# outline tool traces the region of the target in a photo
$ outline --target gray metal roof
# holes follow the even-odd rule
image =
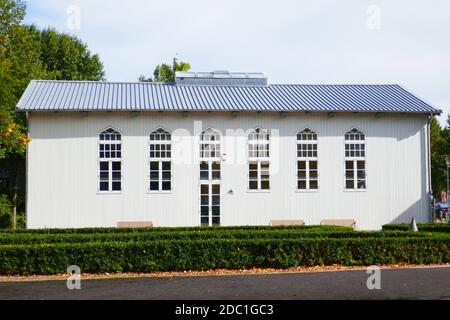
[[[311,112],[388,112],[437,114],[441,112],[409,92],[399,85],[288,85],[246,86],[213,86],[207,85],[185,86],[177,84],[147,83],[127,83],[72,81],[57,81],[38,80],[31,81],[17,106],[18,111],[242,111]]]

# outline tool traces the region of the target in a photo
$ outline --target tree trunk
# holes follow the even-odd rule
[[[17,200],[18,182],[18,178],[17,174],[15,174],[14,181],[14,190],[12,202],[13,206],[12,223],[13,230],[14,229],[16,229],[17,223]]]

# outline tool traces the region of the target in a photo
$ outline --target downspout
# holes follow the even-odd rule
[[[429,117],[426,128],[427,128],[427,146],[428,176],[428,185],[430,206],[432,221],[433,223],[435,216],[434,218],[435,211],[433,193],[432,185],[431,170],[431,122],[433,118],[434,114],[430,114]]]
[[[25,228],[28,229],[29,222],[28,221],[28,200],[29,202],[28,195],[28,191],[29,187],[28,180],[28,156],[29,144],[27,144],[26,149],[25,166],[26,164],[25,173],[25,221],[26,223]],[[28,139],[29,137],[29,113],[30,112],[26,111],[26,116],[27,134]]]

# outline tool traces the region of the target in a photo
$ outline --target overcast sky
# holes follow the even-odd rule
[[[164,1],[140,0],[28,0],[28,12],[25,21],[41,27],[53,26],[59,31],[74,34],[82,39],[94,53],[98,53],[105,66],[108,81],[136,81],[141,74],[150,76],[158,63],[169,61],[177,54],[179,58],[190,62],[194,71],[228,70],[233,71],[265,71],[271,83],[329,84],[390,83],[400,83],[417,95],[446,113],[450,111],[450,0],[423,1],[309,0],[168,0]]]

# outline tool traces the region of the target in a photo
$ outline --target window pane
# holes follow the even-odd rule
[[[100,172],[100,180],[103,181],[108,181],[109,177],[109,172]]]
[[[208,170],[209,166],[208,167],[208,162],[201,162],[200,165],[200,170]]]
[[[200,179],[203,180],[209,180],[209,176],[208,171],[200,171]]]
[[[365,179],[365,171],[363,170],[358,170],[357,173],[357,178],[363,180],[361,179]]]
[[[354,166],[354,165],[353,161],[346,161],[346,169],[349,170],[353,170]]]
[[[270,182],[268,181],[261,181],[261,189],[264,190],[269,190],[270,188]]]
[[[315,180],[317,180],[318,176],[318,175],[317,171],[310,171],[310,179]]]
[[[258,175],[257,171],[250,171],[249,174],[250,179],[257,179]]]
[[[212,215],[215,216],[219,216],[220,214],[220,206],[212,206]]]
[[[358,189],[364,189],[366,188],[366,184],[365,180],[358,180]]]
[[[298,181],[298,189],[303,190],[307,189],[306,188],[306,181],[302,180],[300,181]]]
[[[159,169],[159,162],[151,162],[150,165],[150,169],[153,171],[158,171]]]
[[[115,191],[121,191],[121,182],[113,182],[112,185],[112,190]]]
[[[159,172],[155,171],[157,172],[152,171],[150,174],[150,179],[153,181],[158,181],[159,179]]]
[[[256,190],[258,189],[258,185],[257,181],[250,181],[249,184],[249,189],[252,190]]]
[[[220,195],[220,185],[213,185],[212,188],[212,194],[215,195]]]
[[[171,189],[171,182],[163,182],[162,185],[162,190],[165,191],[170,191]]]
[[[221,175],[220,173],[222,172],[218,171],[212,171],[212,179],[215,180],[219,180],[221,179]]]
[[[353,179],[354,177],[354,172],[353,170],[350,170],[346,171],[346,178],[349,179]]]
[[[316,161],[311,161],[310,160],[309,165],[310,170],[317,170],[318,168],[318,162]]]
[[[220,204],[220,196],[213,196],[212,199],[212,205],[215,206],[219,206]]]
[[[204,216],[208,217],[209,215],[209,207],[207,206],[201,206],[201,216],[206,217]]]
[[[112,179],[115,180],[120,180],[121,178],[121,174],[120,170],[119,172],[114,171],[112,174]]]
[[[201,220],[201,225],[205,227],[209,226],[209,218],[207,217],[202,217]]]
[[[318,182],[317,180],[314,180],[310,181],[310,189],[315,190],[319,189],[318,188]]]
[[[109,186],[108,182],[101,182],[100,185],[100,191],[109,191]]]
[[[346,189],[354,189],[354,181],[352,180],[347,180],[346,183]]]
[[[107,162],[100,162],[100,170],[104,171],[108,171],[109,169],[109,163]]]
[[[153,191],[158,191],[159,189],[159,182],[157,181],[152,181],[150,184],[150,190]]]
[[[201,205],[208,205],[209,203],[209,196],[201,196]]]
[[[213,162],[212,165],[212,170],[218,170],[222,169],[220,167],[220,163],[218,162]]]
[[[306,161],[299,161],[298,164],[298,169],[301,170],[306,170]]]
[[[120,171],[121,169],[121,162],[113,162],[112,165],[112,170],[115,171]]]
[[[306,171],[299,171],[298,174],[298,178],[302,179],[306,179]]]
[[[365,168],[365,161],[358,161],[357,164],[357,169],[360,170],[364,170]]]
[[[163,162],[162,165],[162,169],[165,170],[171,170],[171,162]]]
[[[209,186],[207,185],[201,185],[201,195],[208,195],[209,193]]]
[[[212,220],[212,225],[215,226],[220,226],[220,217],[213,217]]]

